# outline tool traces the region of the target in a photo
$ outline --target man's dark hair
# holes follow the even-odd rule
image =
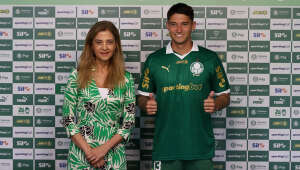
[[[182,3],[178,3],[176,4],[175,4],[172,6],[171,7],[168,11],[167,14],[167,19],[169,20],[172,15],[176,13],[181,14],[183,14],[187,16],[193,21],[194,17],[194,12],[192,7],[186,4]]]

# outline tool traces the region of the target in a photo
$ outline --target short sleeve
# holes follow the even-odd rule
[[[152,61],[151,56],[151,54],[147,59],[145,63],[144,62],[144,66],[142,72],[142,73],[139,84],[138,91],[150,93],[155,91],[154,81],[153,80],[151,66]]]
[[[218,57],[217,54],[214,63],[214,68],[212,81],[213,87],[212,91],[213,90],[214,90],[216,94],[221,93],[226,91],[230,88],[226,73],[224,69],[221,61]]]

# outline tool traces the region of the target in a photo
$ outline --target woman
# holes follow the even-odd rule
[[[68,81],[65,91],[65,96],[63,108],[63,123],[67,131],[67,135],[71,137],[71,142],[69,150],[68,165],[68,169],[94,169],[98,168],[114,170],[122,170],[126,169],[126,163],[124,143],[129,140],[129,135],[134,125],[135,117],[135,101],[134,82],[130,73],[125,71],[119,33],[115,26],[110,21],[101,21],[92,26],[86,37],[85,46],[80,58],[78,69],[72,72]]]

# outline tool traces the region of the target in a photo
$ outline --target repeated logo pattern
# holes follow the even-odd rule
[[[84,39],[90,27],[96,22],[102,20],[110,20],[119,28],[126,62],[126,69],[133,74],[137,86],[142,65],[150,53],[166,45],[171,40],[165,25],[168,6],[17,6],[1,5],[0,10],[0,169],[21,169],[25,170],[40,169],[66,169],[66,162],[70,140],[66,137],[66,132],[62,124],[62,114],[63,94],[67,80],[72,68],[76,67],[79,58],[84,45]],[[300,168],[300,46],[300,6],[281,7],[273,6],[244,6],[238,7],[234,6],[214,7],[193,6],[195,11],[196,30],[191,34],[194,42],[217,52],[225,67],[231,86],[231,100],[230,107],[214,114],[213,118],[214,132],[216,140],[216,153],[214,159],[214,169],[245,170],[279,169],[284,170]],[[152,167],[151,157],[152,141],[154,129],[154,118],[141,115],[138,110],[136,124],[130,141],[127,145],[128,170],[148,170]],[[86,108],[92,111],[94,106],[86,102]],[[126,109],[130,112],[133,108],[129,105]]]

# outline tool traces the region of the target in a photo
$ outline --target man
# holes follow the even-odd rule
[[[145,63],[138,91],[138,103],[141,109],[145,110],[150,115],[155,115],[155,131],[152,157],[154,161],[154,170],[208,170],[213,169],[212,158],[214,155],[214,136],[211,121],[211,114],[217,110],[221,110],[229,104],[230,96],[230,91],[227,78],[221,62],[216,53],[205,48],[196,45],[191,38],[191,34],[196,26],[192,7],[182,3],[179,3],[172,6],[167,13],[167,21],[166,25],[170,35],[171,41],[167,46],[149,55]],[[156,95],[155,99],[153,93]]]

